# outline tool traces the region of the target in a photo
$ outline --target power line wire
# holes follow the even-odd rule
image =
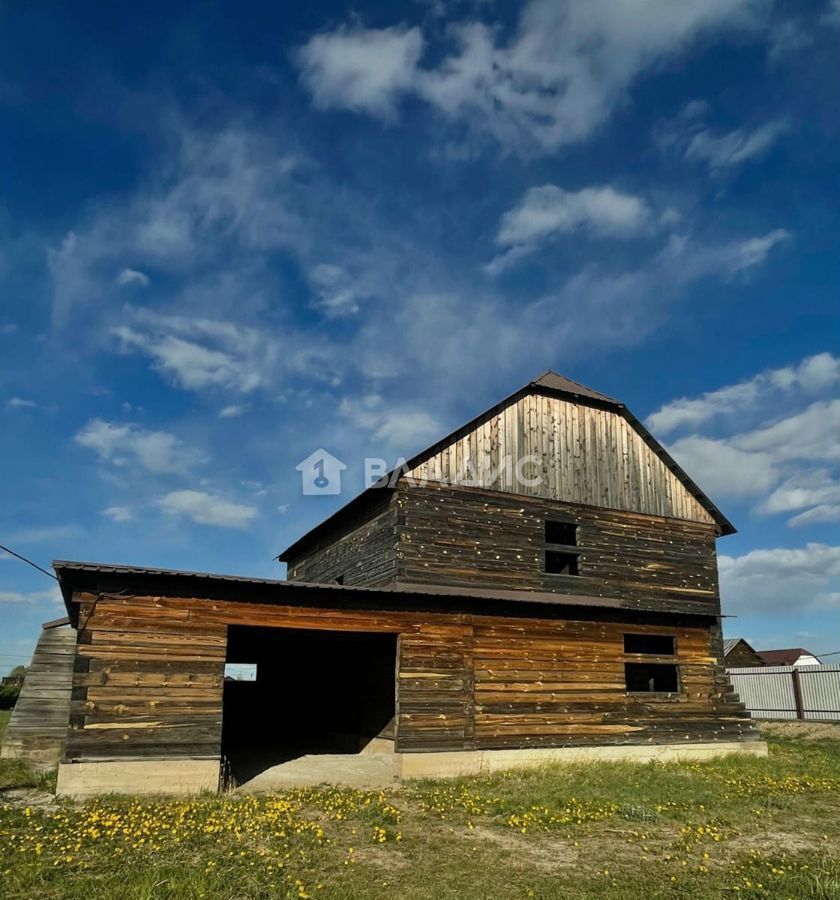
[[[43,568],[27,558],[19,554],[7,547],[0,544],[0,549],[29,565],[49,577],[57,581],[59,580],[56,575]]]

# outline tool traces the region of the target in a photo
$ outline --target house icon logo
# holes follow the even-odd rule
[[[341,460],[322,448],[319,448],[295,467],[301,474],[303,495],[338,495],[341,491],[341,472],[348,467]]]

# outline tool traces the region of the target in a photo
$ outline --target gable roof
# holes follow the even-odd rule
[[[789,649],[767,650],[757,651],[768,666],[793,666],[802,655],[811,656],[818,659],[814,654],[803,648],[787,648]]]
[[[610,410],[622,416],[713,519],[723,535],[736,533],[734,526],[693,481],[664,448],[622,402],[550,370],[546,371],[407,461],[401,470],[411,471],[443,449],[497,414],[503,409],[528,394],[539,394],[563,398],[589,406]],[[351,520],[375,500],[375,495],[387,491],[397,470],[393,470],[381,478],[377,484],[368,488],[325,520],[305,534],[280,554],[277,559],[285,562],[322,537]]]
[[[740,644],[742,644],[757,656],[762,656],[745,638],[731,638],[727,639],[723,639],[724,657],[731,652]]]

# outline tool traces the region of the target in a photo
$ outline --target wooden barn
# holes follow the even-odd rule
[[[729,752],[766,753],[758,733],[729,684],[724,670],[715,540],[735,529],[623,404],[549,371],[385,477],[283,552],[288,580],[268,580],[135,567],[58,561],[54,564],[77,637],[69,728],[58,780],[60,793],[81,794],[102,790],[194,790],[217,786],[223,769],[240,777],[303,754],[391,752],[395,777],[450,775],[570,758],[697,758]],[[225,664],[256,665],[255,681],[225,680]]]

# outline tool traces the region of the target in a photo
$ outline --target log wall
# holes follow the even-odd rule
[[[396,749],[401,752],[595,744],[710,741],[757,737],[718,665],[710,646],[711,627],[640,624],[639,613],[611,610],[607,621],[603,610],[570,620],[554,609],[535,619],[419,611],[318,608],[190,597],[126,596],[80,594],[79,638],[66,761],[144,758],[219,757],[221,745],[222,691],[227,625],[240,625],[398,633]],[[668,697],[627,695],[623,679],[623,633],[640,629],[675,635],[681,682],[679,693]]]
[[[627,608],[719,614],[719,599],[714,526],[497,492],[429,484],[424,487],[401,486],[395,494],[398,511],[397,580],[411,583],[532,590],[602,597],[618,597]],[[552,575],[544,572],[545,522],[554,518],[578,523],[579,572],[577,576]]]
[[[709,629],[658,625],[571,621],[555,623],[519,621],[476,621],[474,630],[475,720],[476,743],[479,748],[494,749],[527,746],[576,746],[588,744],[635,744],[701,742],[736,740],[745,735],[755,735],[754,727],[730,687],[710,647]],[[676,694],[628,694],[624,678],[624,663],[677,663],[680,689]],[[632,632],[674,636],[675,657],[624,653],[624,634]]]
[[[76,632],[68,625],[42,628],[17,702],[4,735],[1,754],[3,758],[22,758],[35,765],[47,768],[59,763],[64,749],[71,701],[71,683],[76,645]]]
[[[288,579],[320,583],[331,583],[339,580],[346,585],[374,586],[394,582],[396,571],[396,510],[390,491],[381,491],[372,509],[359,518],[348,523],[340,530],[329,535],[329,539],[314,544],[304,555],[288,563]]]

